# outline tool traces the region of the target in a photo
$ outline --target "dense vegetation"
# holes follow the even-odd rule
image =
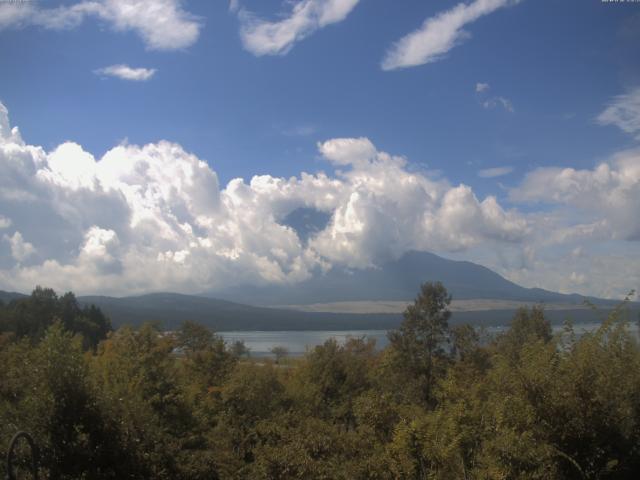
[[[0,299],[0,343],[10,338],[15,340],[28,339],[31,344],[37,343],[54,323],[59,322],[64,330],[81,336],[84,348],[95,348],[100,341],[105,339],[107,335],[112,329],[110,321],[99,308],[93,305],[81,307],[74,294],[69,292],[60,297],[53,290],[48,288],[37,287],[29,297],[18,298],[5,305]]]
[[[163,334],[150,324],[134,329],[126,326],[110,333],[108,321],[97,308],[79,308],[71,293],[58,298],[51,290],[36,289],[31,297],[0,307],[0,454],[18,428],[30,431],[40,446],[43,471],[51,479],[414,479],[464,479],[635,478],[640,470],[640,347],[629,331],[623,305],[614,311],[597,331],[578,337],[568,323],[563,335],[554,336],[541,308],[519,310],[508,331],[494,339],[484,339],[470,326],[448,327],[450,298],[441,283],[427,283],[405,313],[402,327],[389,334],[390,346],[379,353],[367,339],[353,338],[343,346],[329,340],[302,358],[255,361],[248,358],[241,344],[228,345],[206,328],[186,322],[175,336]]]

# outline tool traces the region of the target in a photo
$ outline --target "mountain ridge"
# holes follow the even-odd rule
[[[248,285],[220,289],[203,293],[208,296],[247,304],[268,306],[277,305],[328,303],[350,301],[405,301],[414,299],[421,284],[427,281],[441,281],[454,298],[459,300],[478,299],[512,300],[539,303],[564,303],[581,304],[585,298],[597,304],[612,304],[617,301],[576,294],[564,294],[537,288],[525,288],[510,281],[488,268],[468,261],[450,260],[431,253],[411,251],[394,261],[388,262],[379,268],[360,270],[333,269],[324,275],[319,275],[294,285],[271,285],[259,287]]]
[[[220,297],[163,292],[121,297],[94,295],[78,296],[78,301],[83,305],[94,304],[102,309],[112,320],[114,328],[125,324],[137,325],[147,321],[159,322],[166,330],[176,329],[185,320],[196,321],[219,331],[240,330],[367,330],[396,328],[402,320],[401,309],[402,302],[410,302],[417,294],[420,284],[426,281],[441,281],[453,296],[452,323],[471,323],[475,325],[506,325],[519,305],[548,304],[547,315],[552,322],[558,323],[569,317],[577,322],[598,321],[598,314],[584,307],[584,298],[607,309],[620,302],[574,294],[568,295],[537,288],[528,289],[509,281],[486,267],[466,261],[454,261],[424,252],[411,252],[377,269],[347,272],[338,270],[293,286],[237,287],[220,292]],[[368,308],[339,310],[334,307],[341,302],[355,304],[362,303]],[[4,302],[25,296],[20,293],[0,291],[0,297]],[[387,308],[376,311],[376,304],[387,304]],[[457,308],[456,303],[468,305],[466,309]],[[632,303],[632,308],[637,310],[640,305]],[[483,304],[474,309],[473,304]]]

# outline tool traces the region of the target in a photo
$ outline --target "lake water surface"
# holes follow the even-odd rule
[[[343,344],[350,337],[363,337],[376,340],[376,347],[381,350],[388,345],[387,330],[351,330],[349,331],[238,331],[218,332],[229,344],[239,340],[244,342],[246,347],[250,349],[251,356],[270,356],[271,349],[276,346],[281,346],[286,348],[291,356],[302,356],[306,351],[324,343],[327,339],[334,338],[339,344]],[[578,336],[585,332],[591,331],[599,327],[600,323],[575,324],[574,329]],[[486,335],[492,336],[502,332],[507,328],[503,326],[485,328]],[[557,325],[553,327],[554,333],[562,332],[562,325]],[[637,325],[633,323],[629,325],[631,331],[637,332]]]
[[[386,330],[352,330],[350,331],[241,331],[217,332],[229,343],[242,340],[249,349],[252,356],[262,356],[269,355],[272,348],[276,346],[284,346],[293,357],[303,355],[306,351],[324,343],[327,339],[334,338],[339,344],[343,344],[350,337],[363,337],[375,339],[377,348],[383,349],[388,343]]]

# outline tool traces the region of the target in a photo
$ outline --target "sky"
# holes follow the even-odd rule
[[[640,3],[593,0],[287,0],[180,1],[173,0],[0,1],[0,290],[30,291],[37,283],[65,291],[122,295],[159,291],[198,293],[235,285],[292,284],[335,268],[375,268],[412,250],[429,251],[449,258],[475,261],[522,285],[619,299],[640,283]],[[325,219],[305,233],[304,217]]]

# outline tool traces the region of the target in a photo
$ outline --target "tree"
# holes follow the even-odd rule
[[[442,366],[446,356],[443,346],[449,341],[448,334],[448,321],[451,315],[448,307],[451,301],[451,297],[441,282],[428,282],[421,285],[420,292],[412,305],[408,306],[404,313],[404,319],[399,330],[391,331],[388,336],[392,349],[401,365],[410,375],[420,383],[423,399],[429,404],[433,398],[432,393],[435,375]]]
[[[212,432],[212,442],[214,446],[216,467],[221,473],[221,478],[254,478],[239,474],[242,468],[253,461],[253,449],[256,443],[256,424],[285,410],[287,405],[284,387],[279,381],[277,370],[268,364],[260,366],[248,362],[237,364],[222,388],[221,409],[216,418],[216,425]]]
[[[40,451],[40,462],[45,478],[56,479],[85,478],[99,479],[108,478],[113,466],[122,461],[124,452],[119,448],[114,430],[107,425],[96,401],[96,393],[89,375],[88,357],[83,353],[81,338],[65,330],[60,322],[55,322],[45,333],[41,342],[32,347],[26,339],[12,345],[1,353],[0,362],[3,366],[0,380],[0,424],[4,427],[0,437],[3,448],[8,441],[7,436],[20,429],[25,430],[33,435]]]
[[[286,347],[280,346],[273,346],[270,351],[275,357],[275,364],[279,364],[281,360],[287,356],[289,352],[288,351]]]
[[[238,358],[245,356],[249,357],[250,353],[250,349],[245,345],[244,341],[240,340],[236,340],[236,341],[232,343],[229,349],[234,356]]]
[[[81,334],[83,338],[82,342],[84,349],[94,349],[100,341],[104,340],[111,329],[110,321],[99,308],[93,305],[81,307],[73,293],[69,292],[59,298],[54,290],[37,286],[29,297],[14,300],[1,310],[0,319],[0,331],[8,331],[13,333],[16,339],[27,338],[36,343],[42,339],[46,331],[54,322],[59,320],[66,331]]]
[[[342,424],[347,429],[352,429],[355,425],[354,400],[369,388],[370,384],[368,373],[375,355],[375,341],[357,338],[350,338],[341,346],[333,337],[317,346],[307,354],[303,361],[295,366],[290,387],[290,391],[304,415],[310,414]]]
[[[27,337],[33,342],[40,340],[44,335],[47,328],[53,324],[58,313],[58,298],[54,290],[37,286],[33,291],[30,297],[24,298],[11,303],[10,308],[13,319],[14,332],[17,338]]]
[[[111,329],[111,322],[95,304],[81,308],[75,295],[70,291],[65,294],[58,298],[57,315],[66,330],[75,333],[80,333],[83,338],[83,347],[86,349],[90,348],[95,349],[100,341],[104,340]]]
[[[233,352],[227,349],[223,338],[213,333],[209,328],[195,322],[185,321],[177,334],[177,346],[183,349],[185,356],[184,366],[188,373],[188,377],[194,379],[203,388],[218,386],[225,380],[232,370],[236,363],[238,358]]]
[[[110,424],[118,426],[119,446],[128,453],[117,466],[118,478],[148,478],[165,479],[186,478],[180,476],[182,465],[183,444],[188,443],[191,439],[195,421],[179,382],[179,371],[173,353],[176,343],[170,335],[163,335],[150,324],[146,324],[135,330],[129,327],[121,328],[100,345],[92,363],[92,375],[99,393],[97,402]]]
[[[553,337],[551,325],[544,315],[544,309],[540,306],[535,306],[530,309],[526,307],[519,308],[514,316],[510,328],[496,340],[499,350],[512,357],[518,356],[523,346],[536,341],[541,341],[546,344],[551,341]]]
[[[185,353],[194,353],[209,348],[214,343],[215,337],[214,333],[208,328],[195,322],[189,321],[184,321],[177,333],[177,345],[184,349]]]

